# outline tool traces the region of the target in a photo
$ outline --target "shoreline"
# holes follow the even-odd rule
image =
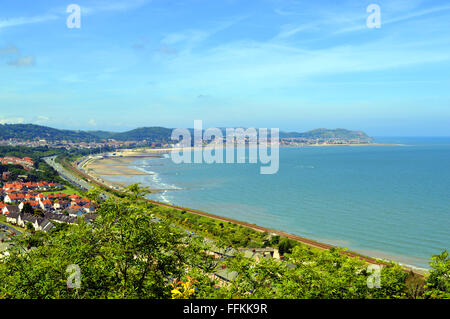
[[[107,163],[103,162],[100,166],[110,166],[106,168],[116,173],[105,176],[106,181],[100,176],[102,185],[117,190],[116,186],[124,187],[127,183],[108,180],[107,176],[116,176],[151,175],[150,173],[130,168],[128,168],[136,173],[130,174],[124,174],[123,165],[131,163],[140,158],[160,158],[153,153],[167,153],[170,149],[157,149],[157,152],[130,152],[124,153],[131,155],[108,157]],[[321,249],[329,249],[340,246],[323,243],[296,235],[241,221],[234,220],[234,219],[216,215],[195,209],[186,208],[168,203],[160,202],[145,198],[146,201],[159,205],[179,210],[183,210],[206,217],[238,224],[259,231],[265,231],[276,234]],[[393,259],[366,256],[361,253],[347,250],[345,253],[350,256],[362,259],[370,263],[377,264],[384,264],[377,260],[392,261],[402,266],[405,270],[412,271],[422,276],[428,272],[428,269],[400,262]],[[90,175],[98,180],[99,174],[95,169],[95,165],[90,164],[88,177]],[[166,190],[154,189],[150,189],[154,194]]]

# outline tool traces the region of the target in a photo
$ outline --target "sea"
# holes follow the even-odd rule
[[[150,173],[142,176],[109,176],[104,178],[127,183],[140,183],[162,191],[148,196],[154,200],[200,210],[305,237],[346,248],[365,255],[390,260],[419,269],[428,269],[431,256],[450,248],[450,138],[412,137],[404,138],[376,138],[375,143],[395,145],[383,146],[351,146],[285,147],[279,149],[279,171],[272,175],[260,175],[261,163],[225,164],[175,164],[168,153],[159,158],[141,158],[128,165],[133,168]]]

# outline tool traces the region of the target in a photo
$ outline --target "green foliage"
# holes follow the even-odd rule
[[[115,133],[108,138],[113,138],[117,140],[124,141],[128,141],[132,140],[135,141],[139,141],[146,140],[152,142],[170,142],[171,140],[172,129],[160,127],[142,127],[144,128],[139,128],[129,131],[121,133]]]
[[[44,139],[53,141],[56,140],[67,140],[76,142],[81,141],[94,141],[98,138],[86,132],[78,131],[65,130],[61,130],[43,126],[31,124],[0,124],[0,139],[9,139],[14,138],[23,140],[27,140]]]
[[[220,297],[227,298],[270,298],[293,299],[354,299],[377,298],[406,298],[404,283],[407,274],[397,265],[390,265],[381,269],[381,288],[368,288],[367,281],[370,274],[367,270],[368,264],[360,260],[346,256],[339,249],[323,250],[312,249],[300,243],[292,249],[292,254],[288,255],[285,263],[271,258],[264,258],[259,261],[252,259],[247,259],[240,255],[227,261],[228,270],[238,273],[236,279],[225,289],[220,292]]]
[[[150,192],[149,188],[140,186],[141,184],[139,183],[137,184],[132,184],[125,187],[125,191],[131,199],[136,200],[137,200],[140,198],[141,198],[150,193]]]
[[[58,224],[47,234],[41,232],[27,231],[15,237],[9,249],[10,255],[0,260],[0,295],[4,298],[33,298],[38,299],[61,298],[253,298],[312,299],[420,298],[424,296],[431,298],[448,298],[449,278],[449,260],[447,252],[433,257],[432,267],[424,289],[421,279],[405,272],[397,263],[383,265],[380,272],[380,287],[368,287],[368,279],[373,275],[364,261],[346,256],[341,249],[322,250],[275,237],[269,238],[267,233],[257,232],[234,224],[209,219],[189,213],[164,208],[136,199],[139,194],[146,192],[135,184],[124,199],[110,198],[102,203],[98,211],[99,216],[91,225],[80,219],[78,225],[66,225]],[[241,252],[223,261],[213,257],[211,245],[222,248],[231,242],[251,244],[276,241],[286,256],[284,261],[266,257],[246,258]],[[69,274],[65,271],[69,265],[79,265],[81,272],[81,287],[74,289],[66,287]],[[219,270],[223,270],[224,265],[231,281],[225,282],[212,275]],[[184,230],[194,228],[197,235],[205,234],[216,240],[213,244],[199,236],[193,236]],[[154,215],[165,216],[163,221],[155,220]]]
[[[232,223],[223,224],[225,223],[222,221],[213,219],[188,212],[159,206],[154,209],[156,214],[164,219],[168,222],[190,230],[198,234],[217,241],[221,244],[228,246],[229,245],[236,247],[249,247],[256,248],[264,246],[263,242],[267,236],[267,233],[258,232],[258,231]]]
[[[120,200],[110,199],[102,204],[98,212],[99,216],[91,226],[81,221],[79,225],[61,227],[42,238],[42,242],[36,242],[35,238],[30,235],[17,241],[15,248],[10,251],[10,256],[0,263],[0,294],[10,298],[170,298],[170,278],[183,278],[186,274],[185,270],[202,264],[199,260],[204,250],[197,239],[190,238],[183,232],[163,222],[154,223],[149,215],[145,205],[137,203],[130,198]],[[66,284],[67,277],[66,268],[72,264],[78,265],[82,272],[80,289],[67,289]]]
[[[101,189],[99,187],[95,187],[88,190],[87,193],[84,194],[86,198],[96,203],[100,202],[100,197],[102,193]]]
[[[432,269],[429,273],[426,284],[425,288],[426,292],[425,293],[427,297],[435,299],[441,298],[450,299],[450,261],[449,254],[447,250],[438,255],[433,255],[430,265]]]
[[[96,142],[108,139],[113,139],[123,141],[131,141],[129,140],[140,141],[145,140],[153,142],[169,142],[171,137],[172,129],[159,127],[154,127],[138,128],[130,131],[118,133],[114,132],[98,131],[86,131],[64,130],[57,129],[44,126],[29,124],[0,124],[0,139],[9,139],[13,138],[23,140],[31,140],[44,139],[50,141],[60,141],[64,140],[74,142]]]
[[[361,131],[352,131],[344,129],[328,129],[321,128],[305,132],[300,134],[299,137],[307,138],[320,139],[357,139],[369,141],[372,140],[367,134]]]
[[[278,247],[280,256],[285,254],[288,253],[288,254],[292,252],[292,249],[296,244],[297,243],[289,239],[284,239],[279,243]]]
[[[27,203],[25,203],[22,208],[21,213],[33,214],[34,212],[33,208],[32,208],[31,204]]]

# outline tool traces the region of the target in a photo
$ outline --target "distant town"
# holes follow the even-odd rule
[[[60,130],[43,126],[28,124],[6,124],[0,126],[0,146],[46,147],[50,148],[71,150],[74,149],[114,149],[139,147],[168,148],[176,146],[176,142],[171,139],[172,129],[159,127],[150,127],[140,128],[121,133],[101,131],[78,131]],[[280,132],[279,137],[279,146],[333,145],[364,144],[369,144],[373,142],[373,138],[361,131],[352,131],[344,129],[318,129],[302,133],[294,132]],[[215,143],[222,143],[225,141],[219,140]],[[271,141],[270,137],[266,140]]]

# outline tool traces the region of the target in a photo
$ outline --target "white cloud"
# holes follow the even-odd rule
[[[330,48],[310,49],[299,49],[293,45],[250,41],[241,41],[227,44],[196,54],[192,53],[174,57],[166,61],[161,61],[172,76],[164,81],[164,86],[169,90],[175,88],[189,90],[201,87],[215,95],[226,94],[234,90],[240,92],[245,88],[247,90],[284,89],[298,86],[301,82],[310,80],[320,76],[339,74],[348,74],[387,70],[421,64],[450,61],[450,54],[449,45],[444,43],[438,44],[432,41],[417,43],[399,43],[394,39],[379,39],[381,40],[361,44],[345,45],[338,45]]]
[[[10,117],[8,118],[4,117],[0,117],[0,124],[20,124],[24,123],[24,118],[20,117]]]
[[[8,62],[7,64],[11,66],[21,67],[32,66],[35,64],[35,57],[33,56],[25,56],[21,57],[17,57],[17,58],[13,60]]]
[[[206,30],[190,29],[183,30],[179,32],[175,32],[167,34],[161,41],[162,45],[171,46],[177,45],[182,46],[182,51],[188,52],[192,49],[208,39],[215,34],[228,28],[232,26],[246,18],[245,16],[241,16],[237,17],[234,17],[220,22]],[[175,49],[169,48],[173,51]]]
[[[46,116],[42,115],[40,115],[36,117],[32,122],[35,124],[42,125],[46,124],[50,122],[50,118]]]
[[[282,26],[282,31],[275,37],[278,38],[287,38],[292,36],[300,32],[316,29],[318,24],[316,23],[308,23],[310,24],[306,24],[298,26],[286,25]]]
[[[12,45],[9,46],[4,48],[0,48],[0,55],[11,55],[20,54],[20,52],[16,46]]]

